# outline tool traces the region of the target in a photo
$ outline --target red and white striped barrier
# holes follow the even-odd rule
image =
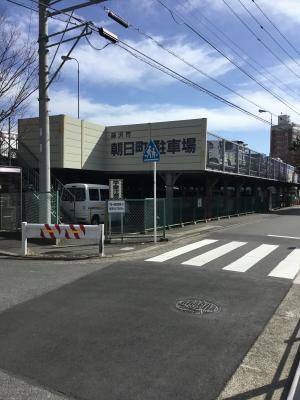
[[[104,225],[93,225],[55,224],[29,224],[26,222],[22,222],[22,249],[23,255],[28,255],[27,238],[54,239],[76,239],[80,240],[89,239],[95,239],[99,241],[99,255],[104,256]]]

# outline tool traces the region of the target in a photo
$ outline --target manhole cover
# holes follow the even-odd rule
[[[195,298],[188,298],[190,299],[179,300],[176,304],[176,308],[181,311],[196,314],[201,314],[218,312],[222,309],[219,306],[213,303],[206,300]]]

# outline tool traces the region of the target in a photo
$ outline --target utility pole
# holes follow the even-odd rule
[[[9,144],[8,149],[8,165],[11,166],[11,117],[8,117],[8,136],[9,134],[8,140]]]
[[[51,223],[51,188],[50,165],[50,134],[49,117],[48,104],[49,100],[48,95],[48,51],[47,47],[48,37],[48,31],[47,10],[48,0],[39,0],[39,70],[39,120],[40,142],[39,171],[39,189],[41,193],[40,200],[40,208],[39,213],[40,223]]]
[[[49,12],[48,8],[49,4],[53,5],[56,1],[49,2],[49,0],[39,0],[39,36],[38,40],[39,46],[39,121],[40,143],[39,170],[40,207],[39,214],[40,223],[51,223],[51,185],[50,152],[50,129],[48,104],[49,100],[48,93],[48,87],[53,81],[64,64],[65,59],[49,80],[48,59],[48,48],[57,45],[74,40],[75,41],[72,47],[69,51],[66,57],[68,58],[82,36],[91,34],[93,32],[88,30],[88,23],[78,24],[78,28],[84,26],[83,30],[79,36],[65,39],[53,44],[48,45],[49,38],[76,29],[73,27],[48,35],[48,18],[64,13],[100,3],[107,0],[91,0],[59,10]],[[118,39],[117,36],[102,28],[103,32],[99,30],[99,34],[115,43]]]

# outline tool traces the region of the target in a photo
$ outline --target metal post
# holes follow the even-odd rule
[[[43,194],[45,200],[44,204],[40,205],[40,210],[39,214],[41,223],[51,223],[51,206],[50,159],[50,136],[49,119],[48,104],[49,100],[48,95],[48,51],[46,47],[48,40],[48,34],[47,11],[48,0],[40,0],[39,3],[39,78],[39,116],[40,138],[39,176],[40,190]]]
[[[77,102],[78,102],[77,106],[78,112],[77,111],[78,121],[80,118],[80,74],[79,63],[76,59],[77,63],[77,93],[78,97]]]
[[[27,222],[22,222],[22,255],[26,256],[28,252],[27,241],[27,231],[26,233]]]
[[[101,225],[98,225],[100,235],[99,242],[99,256],[103,257],[104,255],[104,224],[99,224]]]
[[[153,165],[154,183],[154,243],[158,242],[157,241],[157,212],[156,195],[156,162],[154,162]]]
[[[8,121],[8,130],[9,140],[8,157],[8,165],[11,166],[11,119],[9,116]]]

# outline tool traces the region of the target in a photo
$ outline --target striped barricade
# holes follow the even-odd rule
[[[79,240],[90,239],[94,239],[98,240],[99,244],[99,255],[104,256],[104,225],[89,225],[61,224],[29,224],[26,222],[22,222],[22,249],[23,255],[28,255],[27,238],[53,239],[51,240],[60,239],[75,239]]]

